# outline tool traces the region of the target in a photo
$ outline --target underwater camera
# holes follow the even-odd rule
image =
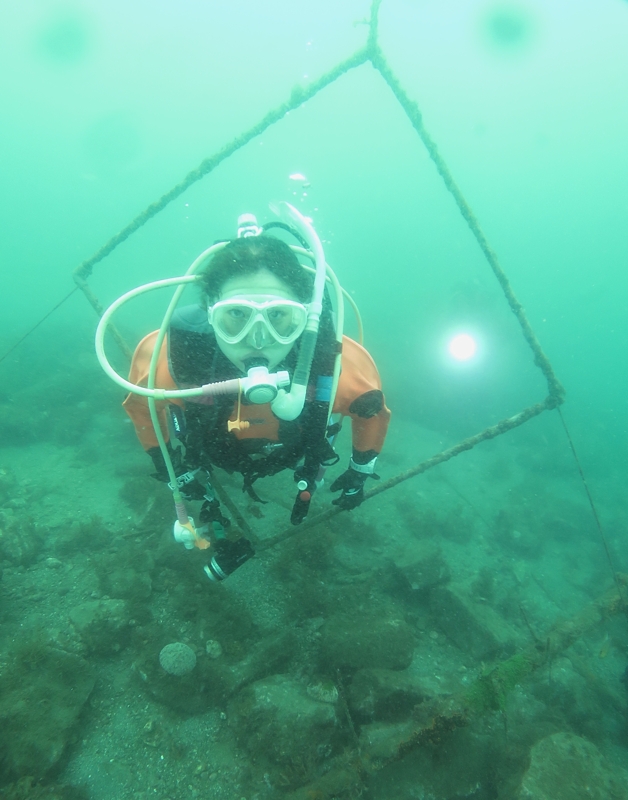
[[[240,566],[254,556],[255,552],[250,541],[244,537],[243,537],[234,542],[227,539],[221,539],[216,542],[214,546],[214,553],[209,564],[204,567],[204,571],[211,580],[217,582],[224,580],[230,575]]]

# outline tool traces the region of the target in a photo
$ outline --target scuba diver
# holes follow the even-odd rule
[[[308,512],[312,495],[322,485],[324,470],[339,460],[332,445],[345,417],[351,417],[352,452],[347,469],[332,482],[330,489],[341,494],[331,502],[349,511],[362,503],[366,479],[373,477],[390,418],[376,366],[365,348],[343,334],[343,291],[324,258],[322,247],[311,225],[296,209],[282,202],[281,213],[289,222],[275,221],[260,227],[252,214],[239,217],[237,238],[216,244],[198,257],[185,277],[149,284],[122,297],[104,315],[96,347],[104,369],[130,392],[123,404],[154,467],[154,477],[171,485],[179,518],[174,524],[174,539],[189,549],[211,547],[209,564],[203,568],[211,580],[222,580],[254,554],[252,542],[243,537],[233,542],[224,533],[231,523],[224,515],[210,483],[214,466],[243,476],[243,490],[258,502],[255,481],[285,469],[293,470],[297,491],[290,521],[299,525]],[[149,288],[180,283],[160,330],[147,335],[136,348],[127,382],[115,374],[103,355],[102,340],[110,313],[123,301]],[[202,297],[201,303],[174,308],[187,282],[199,283]],[[197,527],[183,509],[182,499],[202,501]],[[268,232],[275,227],[294,236],[301,246],[291,245]],[[301,264],[297,255],[314,263],[314,267]]]

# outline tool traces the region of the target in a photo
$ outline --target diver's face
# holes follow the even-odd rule
[[[286,357],[295,343],[285,344],[278,342],[271,336],[263,322],[255,323],[243,341],[232,344],[224,341],[218,335],[216,338],[219,348],[230,361],[243,372],[246,372],[245,362],[250,358],[265,359],[268,363],[268,369],[272,369]],[[223,284],[218,300],[245,300],[262,303],[277,299],[299,301],[289,286],[268,270],[263,269],[256,273],[230,279]]]

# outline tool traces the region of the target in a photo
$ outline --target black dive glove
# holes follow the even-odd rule
[[[369,476],[379,480],[379,476],[374,471],[377,455],[373,450],[363,453],[354,450],[354,454],[350,461],[350,467],[331,484],[330,491],[334,492],[341,490],[341,495],[332,501],[332,504],[340,506],[343,510],[352,510],[361,504],[364,499],[364,484]]]
[[[202,506],[199,516],[199,523],[210,525],[214,532],[228,529],[231,524],[230,520],[222,514],[219,501],[215,499],[210,500],[206,498]]]
[[[154,464],[155,472],[150,476],[161,482],[168,483],[170,479],[168,473],[162,452],[159,446],[148,449],[147,452]],[[180,448],[174,449],[168,442],[167,447],[173,466],[175,473],[177,476],[186,471],[183,460]]]
[[[206,496],[208,491],[207,482],[207,473],[202,469],[189,471],[177,476],[177,481],[178,487],[183,499],[190,501],[202,501]]]

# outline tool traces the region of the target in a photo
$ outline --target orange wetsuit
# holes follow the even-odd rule
[[[363,463],[380,452],[385,438],[390,416],[382,394],[380,377],[372,358],[363,347],[348,337],[343,337],[342,368],[332,412],[351,419],[354,459],[364,453]],[[247,462],[248,454],[240,456],[233,463],[229,463],[229,451],[242,450],[251,454],[261,442],[282,444],[286,439],[290,439],[292,456],[301,456],[299,441],[308,437],[303,428],[308,422],[285,423],[274,415],[269,404],[241,404],[238,410],[238,399],[230,397],[215,401],[223,404],[222,417],[216,422],[214,414],[213,422],[216,426],[204,448],[205,460],[232,471],[253,471],[253,467]],[[146,398],[131,392],[122,404],[133,422],[138,438],[146,451],[153,451],[158,445],[151,419]],[[196,439],[205,436],[204,414],[213,403],[213,399],[204,399],[199,402],[177,400],[157,401],[156,405],[163,435],[168,442],[167,408],[170,404],[185,410],[185,416],[196,418]],[[208,381],[203,377],[191,379],[192,384],[173,376],[178,375],[172,356],[174,347],[167,337],[162,346],[156,374],[155,387],[165,389],[187,388],[190,384],[197,386]],[[134,355],[129,376],[130,382],[142,386],[146,385],[157,332],[147,335],[139,344]],[[289,465],[290,454],[286,455],[287,463],[282,463],[280,453],[265,460],[270,464],[275,458],[276,466],[264,470],[258,459],[254,462],[257,475],[272,474]],[[239,418],[250,423],[248,428],[234,429],[227,433],[227,419],[235,421]],[[192,466],[208,466],[200,457]],[[194,439],[193,431],[189,431],[188,439]],[[219,381],[231,375],[212,378]]]
[[[332,413],[352,417],[352,444],[357,451],[373,450],[379,454],[383,445],[391,413],[384,403],[379,411],[373,416],[361,416],[352,409],[361,396],[373,391],[381,391],[381,381],[373,359],[363,347],[348,337],[343,337],[342,368]],[[252,419],[253,423],[248,429],[231,431],[237,438],[263,438],[277,442],[278,420],[273,414],[269,404],[259,405],[241,405],[240,420]],[[146,398],[136,394],[129,394],[122,405],[133,422],[138,437],[145,450],[158,446],[158,444],[150,417]],[[149,367],[157,332],[152,332],[139,343],[134,355],[129,375],[130,382],[146,387]],[[158,365],[155,384],[157,388],[170,389],[178,388],[170,373],[164,340]],[[157,406],[163,434],[167,442],[169,436],[166,420],[166,406],[169,402],[184,407],[183,400],[157,401]],[[231,419],[235,421],[237,417],[237,400],[234,399]]]

